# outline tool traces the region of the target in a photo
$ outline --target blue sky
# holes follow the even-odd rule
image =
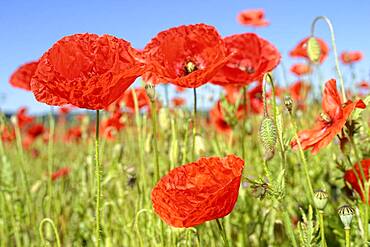
[[[226,0],[222,1],[212,0],[161,1],[137,0],[73,1],[69,0],[57,1],[41,1],[1,0],[0,5],[0,28],[1,32],[0,45],[0,108],[6,111],[12,111],[21,106],[28,106],[31,112],[48,111],[49,107],[36,101],[31,93],[10,87],[8,79],[12,72],[21,64],[39,58],[52,44],[65,35],[87,32],[101,34],[107,33],[130,41],[135,48],[142,48],[154,36],[160,31],[175,26],[202,22],[215,26],[223,36],[236,33],[249,32],[256,32],[276,45],[282,54],[284,63],[287,67],[293,62],[300,61],[291,59],[287,55],[289,50],[293,48],[299,40],[309,35],[311,21],[318,15],[326,15],[332,20],[336,33],[338,50],[362,50],[365,56],[365,60],[356,66],[361,78],[368,79],[370,66],[369,60],[370,54],[370,34],[369,30],[370,20],[370,1],[366,0],[343,1],[325,0],[311,0],[307,1],[291,0]],[[266,12],[267,19],[271,21],[271,25],[265,28],[255,29],[244,27],[237,23],[236,16],[239,11],[250,8],[263,8]],[[330,39],[327,27],[321,21],[317,27],[317,34],[329,43]],[[324,79],[335,75],[332,69],[334,63],[331,55],[324,67],[325,74]],[[294,76],[289,76],[290,80],[294,80]]]

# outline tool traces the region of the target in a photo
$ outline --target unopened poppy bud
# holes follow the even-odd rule
[[[326,191],[322,190],[317,190],[314,194],[314,199],[313,197],[314,203],[316,208],[320,210],[324,210],[325,206],[326,207],[328,200],[328,193]]]
[[[291,113],[293,108],[293,101],[291,97],[289,96],[285,96],[284,99],[284,104],[289,113]]]
[[[16,126],[18,121],[17,122],[17,117],[15,116],[11,116],[10,120],[13,125]]]
[[[264,117],[264,118],[261,123],[259,131],[259,136],[265,151],[265,160],[270,160],[274,155],[275,146],[277,141],[277,130],[273,120],[272,119],[268,117]]]
[[[149,98],[152,102],[154,102],[156,97],[155,85],[154,85],[150,83],[146,84],[145,87],[146,93]]]
[[[321,53],[321,50],[320,45],[315,37],[310,37],[308,41],[307,42],[307,54],[310,60],[315,63],[319,62],[320,57]]]
[[[343,224],[345,229],[350,229],[351,221],[352,223],[353,215],[355,214],[355,210],[350,206],[348,205],[344,205],[339,208],[338,209],[338,213]]]

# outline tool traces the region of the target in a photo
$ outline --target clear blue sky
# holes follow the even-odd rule
[[[158,0],[105,0],[98,1],[94,0],[86,1],[74,0],[52,1],[0,0],[0,95],[6,95],[5,99],[0,99],[0,107],[8,112],[24,105],[28,106],[32,112],[46,111],[48,107],[35,101],[32,93],[13,88],[7,83],[10,75],[20,64],[37,59],[56,41],[62,37],[70,34],[88,32],[100,34],[108,33],[130,41],[135,48],[142,48],[157,33],[164,29],[182,24],[203,23],[214,25],[222,35],[255,31],[263,37],[275,44],[283,55],[284,63],[288,66],[294,61],[287,56],[288,51],[302,38],[309,35],[311,21],[318,15],[326,15],[332,20],[336,33],[338,50],[362,50],[365,56],[365,61],[361,62],[357,67],[361,75],[368,77],[369,67],[370,45],[370,0],[311,0],[307,1],[291,0],[186,0],[182,1]],[[239,11],[251,8],[265,8],[267,19],[271,21],[270,27],[255,30],[239,25],[236,20],[236,16]],[[328,28],[321,22],[317,27],[319,35],[329,42]],[[335,75],[332,71],[333,61],[332,55],[326,63],[327,69],[326,77]]]

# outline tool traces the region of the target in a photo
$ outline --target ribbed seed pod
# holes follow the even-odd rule
[[[156,97],[156,93],[155,86],[153,84],[149,83],[145,85],[145,87],[146,93],[149,98],[152,102],[154,102]]]
[[[284,104],[289,113],[291,113],[293,108],[293,98],[292,100],[291,96],[285,96],[284,99]]]
[[[326,207],[328,200],[328,193],[326,191],[322,190],[317,190],[314,194],[314,203],[316,208],[320,210],[324,210],[325,206]]]
[[[339,208],[338,209],[338,213],[343,224],[345,229],[350,229],[350,227],[352,220],[354,213],[355,215],[355,211],[351,206],[347,205],[344,205]]]
[[[264,117],[261,123],[259,131],[259,136],[263,146],[265,153],[265,160],[269,160],[273,158],[275,149],[275,147],[277,140],[277,130],[273,120],[269,117],[268,116]]]
[[[320,45],[315,37],[310,37],[307,43],[307,54],[310,60],[314,63],[320,62],[319,61],[321,53],[321,50]]]

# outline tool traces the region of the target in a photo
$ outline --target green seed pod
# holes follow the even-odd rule
[[[308,41],[307,42],[307,54],[310,60],[314,63],[320,62],[319,61],[321,53],[321,50],[320,45],[315,37],[310,37]]]
[[[284,104],[289,113],[291,113],[293,108],[293,98],[292,100],[291,96],[285,96],[284,99]]]
[[[314,199],[313,197],[314,203],[316,208],[320,210],[324,210],[325,206],[326,207],[328,200],[328,193],[326,191],[322,190],[317,190],[314,194]]]
[[[350,227],[352,220],[354,213],[355,215],[355,211],[351,206],[347,205],[344,205],[339,208],[338,209],[338,213],[343,224],[345,229],[350,229]]]
[[[156,97],[156,93],[155,86],[153,84],[149,83],[145,85],[145,87],[146,93],[149,98],[152,102],[154,102]]]
[[[275,147],[277,140],[277,130],[273,120],[272,119],[268,117],[264,117],[264,118],[261,123],[259,131],[259,136],[265,151],[265,160],[269,160],[273,158],[275,149]]]

